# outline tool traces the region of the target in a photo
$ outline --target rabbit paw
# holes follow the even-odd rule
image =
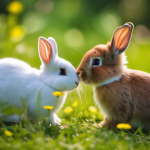
[[[51,115],[49,119],[50,121],[53,126],[60,125],[61,119],[59,119],[59,117],[55,114],[52,115],[52,117]]]
[[[105,126],[108,127],[111,122],[105,117],[103,121],[99,124],[99,127],[102,128]]]
[[[55,114],[54,113],[54,118],[56,122],[60,125],[61,121],[61,119]]]
[[[116,125],[119,123],[110,121],[106,118],[105,117],[104,121],[102,121],[99,125],[100,128],[107,127],[107,129],[112,129],[112,130],[116,129]]]
[[[102,121],[99,125],[100,129],[101,128],[105,126],[105,122]]]

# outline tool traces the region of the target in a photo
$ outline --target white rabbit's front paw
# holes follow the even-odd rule
[[[55,113],[54,115],[54,119],[57,125],[60,125],[61,121],[61,120]]]
[[[50,116],[49,120],[53,126],[60,125],[61,119],[55,114],[54,114]]]

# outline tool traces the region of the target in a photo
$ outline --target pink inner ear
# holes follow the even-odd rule
[[[125,50],[128,45],[130,40],[131,34],[132,30],[131,32],[129,25],[128,27],[117,29],[119,30],[115,31],[114,38],[114,43],[115,49],[121,52]]]
[[[51,51],[51,47],[49,43],[45,40],[44,39],[40,39],[39,42],[39,52],[42,59],[45,63],[48,63],[50,61]]]

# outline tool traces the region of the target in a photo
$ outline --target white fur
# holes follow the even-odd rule
[[[38,121],[43,118],[47,117],[49,121],[51,121],[53,125],[59,124],[60,120],[55,113],[58,112],[63,105],[65,101],[67,95],[67,91],[72,90],[78,86],[75,82],[79,83],[74,67],[67,61],[59,57],[58,57],[56,41],[52,38],[49,38],[48,41],[52,49],[52,53],[51,58],[49,63],[47,64],[40,58],[42,62],[42,65],[40,70],[33,68],[23,61],[12,58],[6,58],[0,60],[0,103],[7,103],[8,107],[10,105],[21,108],[22,105],[19,97],[23,97],[25,102],[27,106],[27,114],[28,118],[34,121]],[[41,103],[39,111],[40,111],[40,116],[38,115],[37,98],[39,91],[41,92]],[[66,94],[63,96],[61,96],[57,99],[52,93],[56,91],[64,92]],[[59,68],[66,68],[67,76],[59,75]],[[55,107],[49,111],[44,109],[42,107],[47,105]],[[8,117],[10,122],[14,120],[14,116],[12,114],[12,118]]]
[[[123,63],[124,65],[128,63],[127,59],[126,58],[125,53],[121,54],[124,55],[123,58]]]
[[[95,87],[99,87],[105,85],[112,83],[116,81],[119,81],[121,77],[121,75],[117,76],[113,78],[107,80],[101,83],[94,84]]]

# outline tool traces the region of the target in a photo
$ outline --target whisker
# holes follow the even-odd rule
[[[89,86],[87,86],[88,93],[90,94],[90,103],[92,99],[92,94],[91,87]],[[91,85],[92,82],[89,76],[86,74],[87,79],[88,77],[88,81]]]
[[[76,48],[73,48],[78,51],[83,55],[85,54]]]
[[[88,80],[90,83],[91,85],[92,82],[89,76],[88,75],[87,73],[86,76],[88,79]]]
[[[84,91],[83,90],[83,85],[81,83],[78,88],[78,91],[80,96],[80,100],[82,100],[82,97],[83,97],[85,96],[82,96],[83,94]]]
[[[77,92],[82,103],[83,100],[87,100],[86,99],[89,94],[90,100],[92,99],[92,95],[91,88],[90,86],[86,86],[86,88],[84,84],[80,84],[77,89]],[[91,85],[92,82],[88,74],[83,70],[82,74],[83,78],[85,77]]]
[[[79,96],[79,97],[81,101],[81,95],[79,87],[77,88],[77,92]]]

